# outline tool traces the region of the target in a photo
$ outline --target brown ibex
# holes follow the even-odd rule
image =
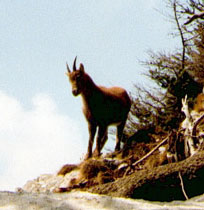
[[[88,149],[86,159],[92,157],[92,148],[97,127],[98,127],[98,133],[96,143],[96,148],[94,151],[94,156],[101,156],[101,151],[107,139],[107,130],[109,125],[117,125],[116,142],[115,151],[120,150],[120,144],[129,109],[130,111],[131,101],[127,93],[123,88],[117,87],[105,88],[107,87],[98,86],[94,83],[90,76],[85,72],[83,64],[80,64],[79,70],[76,67],[76,57],[73,64],[73,69],[72,73],[67,63],[67,75],[71,84],[72,88],[72,92],[74,96],[81,94],[83,103],[83,112],[85,116],[88,123],[89,137]]]
[[[200,95],[199,93],[196,99],[196,102],[194,106],[193,110],[197,112],[201,112],[204,111],[204,93],[200,93]]]

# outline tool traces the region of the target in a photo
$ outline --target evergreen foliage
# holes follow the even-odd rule
[[[187,95],[190,103],[189,102],[191,108],[196,96],[202,91],[204,80],[204,15],[202,15],[204,8],[204,1],[196,0],[183,1],[181,0],[169,0],[168,3],[171,7],[174,18],[181,41],[182,45],[181,49],[171,54],[163,53],[157,53],[151,52],[149,60],[144,62],[148,69],[147,76],[153,81],[154,81],[158,88],[142,88],[135,85],[135,91],[132,95],[132,100],[133,102],[125,133],[128,136],[134,135],[137,131],[142,130],[150,131],[154,133],[165,132],[175,128],[178,129],[180,123],[183,119],[183,114],[181,111],[181,99]]]

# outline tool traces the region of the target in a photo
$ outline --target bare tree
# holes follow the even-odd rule
[[[128,125],[125,131],[128,136],[132,135],[142,129],[150,130],[152,132],[156,132],[159,130],[167,131],[170,129],[178,127],[184,116],[181,110],[182,105],[181,103],[181,99],[188,95],[189,103],[189,107],[191,107],[194,99],[202,90],[202,86],[204,79],[204,29],[203,18],[204,4],[198,0],[192,0],[184,2],[180,0],[169,0],[168,2],[171,8],[177,30],[181,40],[181,48],[172,54],[164,53],[158,53],[150,52],[150,60],[143,62],[148,69],[148,73],[145,74],[157,84],[158,88],[152,91],[152,88],[142,88],[135,85],[135,91],[132,96],[133,105],[131,109],[131,114],[128,121]],[[189,24],[195,21],[196,24]],[[189,23],[187,25],[187,18]]]

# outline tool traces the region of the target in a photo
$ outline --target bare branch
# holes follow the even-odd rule
[[[178,18],[176,8],[176,0],[173,4],[174,14],[176,23],[180,34],[183,47],[182,58],[182,67],[180,75],[182,75],[184,71],[185,65],[185,52],[186,44],[182,29],[181,28]]]
[[[182,193],[183,191],[184,196],[186,199],[187,201],[189,199],[185,191],[183,180],[181,174],[180,170],[179,172],[178,172],[181,183]]]
[[[183,24],[185,25],[192,23],[191,22],[195,20],[200,18],[204,18],[204,12],[202,12],[198,14],[195,14],[191,17],[189,19],[186,23]]]
[[[170,135],[169,135],[155,147],[148,153],[140,159],[131,165],[133,165],[134,166],[138,164],[147,158],[160,147],[165,143],[166,143],[166,142],[169,138]]]

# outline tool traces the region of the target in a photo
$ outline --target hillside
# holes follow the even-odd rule
[[[185,201],[169,202],[171,203],[150,202],[142,200],[136,200],[120,198],[116,198],[108,196],[101,196],[93,194],[78,192],[67,193],[61,194],[48,194],[40,193],[36,194],[28,193],[18,193],[0,192],[0,209],[7,210],[42,210],[66,210],[64,209],[73,210],[94,210],[98,209],[103,210],[114,210],[118,209],[123,210],[131,209],[144,210],[164,210],[162,209],[169,210],[202,210],[204,205],[204,196],[197,197],[184,202]]]

